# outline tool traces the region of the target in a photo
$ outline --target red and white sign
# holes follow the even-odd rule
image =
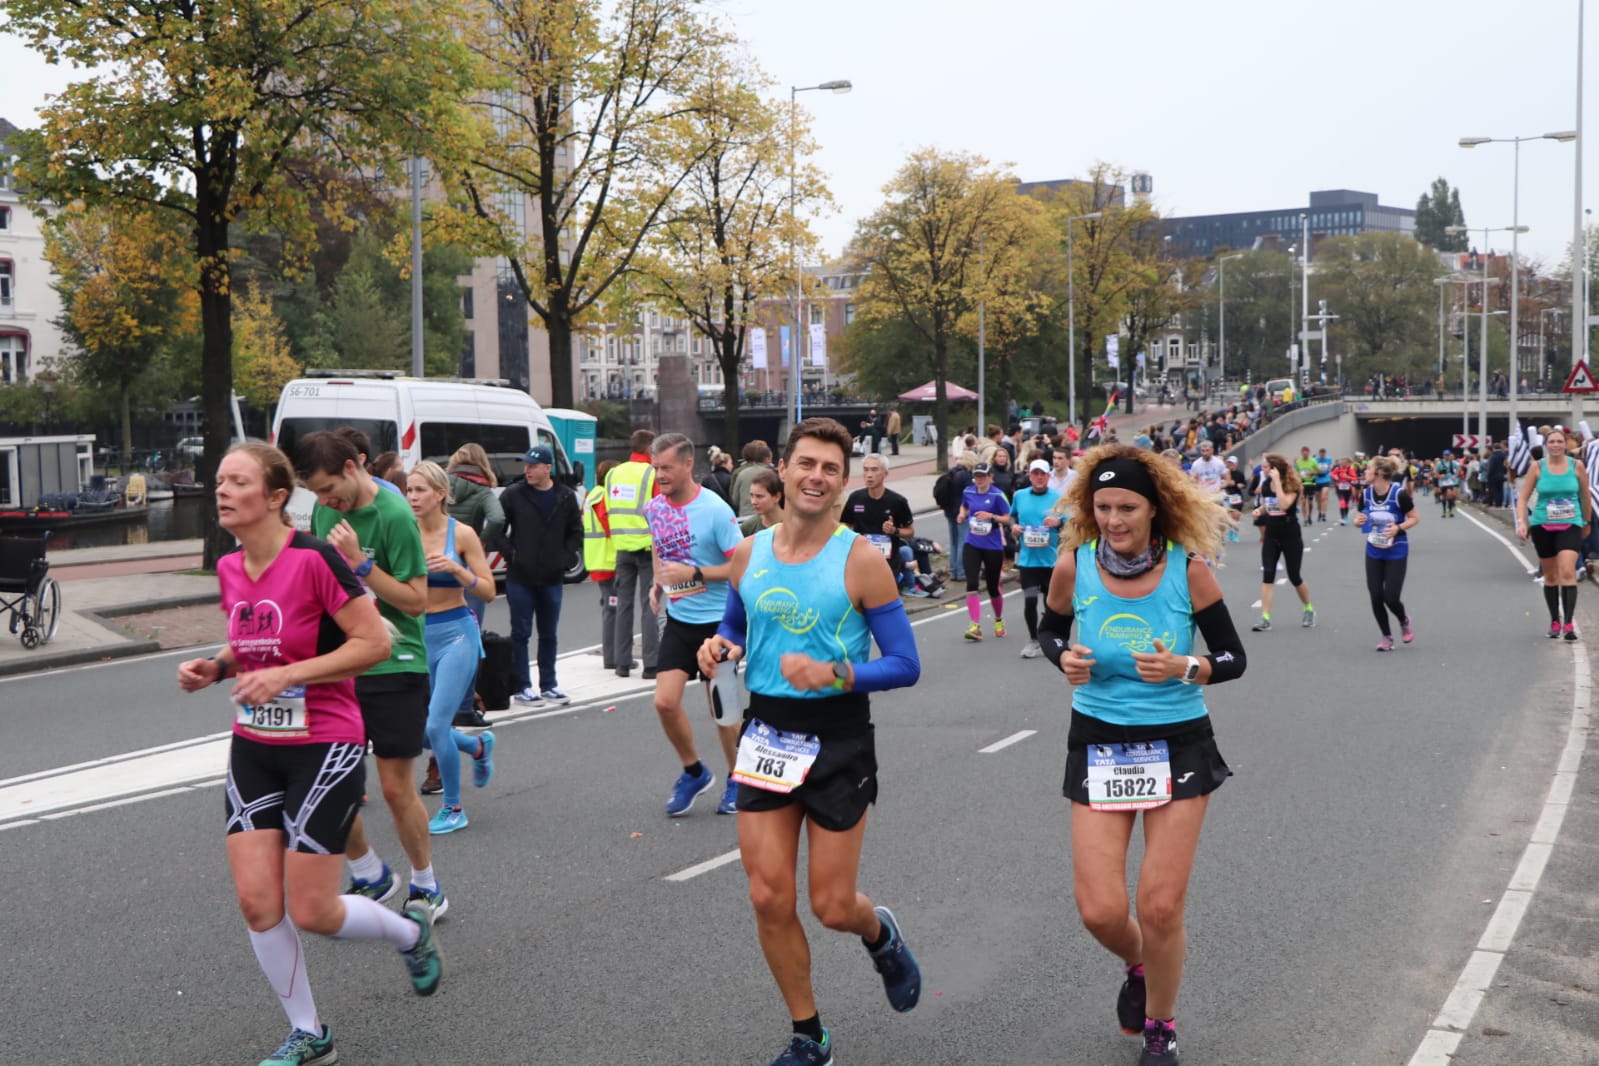
[[[1585,361],[1579,360],[1568,377],[1562,391],[1566,393],[1588,393],[1599,392],[1599,386]]]
[[[1489,438],[1477,435],[1461,434],[1454,434],[1452,438],[1453,447],[1458,450],[1477,451],[1488,443]]]

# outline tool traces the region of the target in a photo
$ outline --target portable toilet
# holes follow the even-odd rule
[[[547,407],[545,411],[564,450],[574,465],[582,464],[584,493],[595,487],[595,442],[597,434],[597,417],[578,410]]]

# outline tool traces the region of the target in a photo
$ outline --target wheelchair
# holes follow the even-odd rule
[[[60,592],[58,583],[48,575],[49,565],[46,555],[47,534],[40,537],[0,537],[0,611],[8,615],[9,633],[18,635],[23,648],[31,650],[55,636],[59,620]]]

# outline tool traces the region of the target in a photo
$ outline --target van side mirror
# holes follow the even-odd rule
[[[575,488],[581,488],[585,482],[585,467],[583,462],[579,460],[572,463],[571,485]]]

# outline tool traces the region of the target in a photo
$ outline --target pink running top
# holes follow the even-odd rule
[[[227,617],[227,637],[238,673],[308,660],[339,648],[345,636],[333,617],[351,598],[365,593],[337,550],[304,532],[298,530],[256,581],[247,576],[242,549],[225,555],[217,563],[222,609]],[[364,727],[352,679],[290,690],[263,708],[237,708],[233,729],[237,735],[268,744],[365,743]]]

